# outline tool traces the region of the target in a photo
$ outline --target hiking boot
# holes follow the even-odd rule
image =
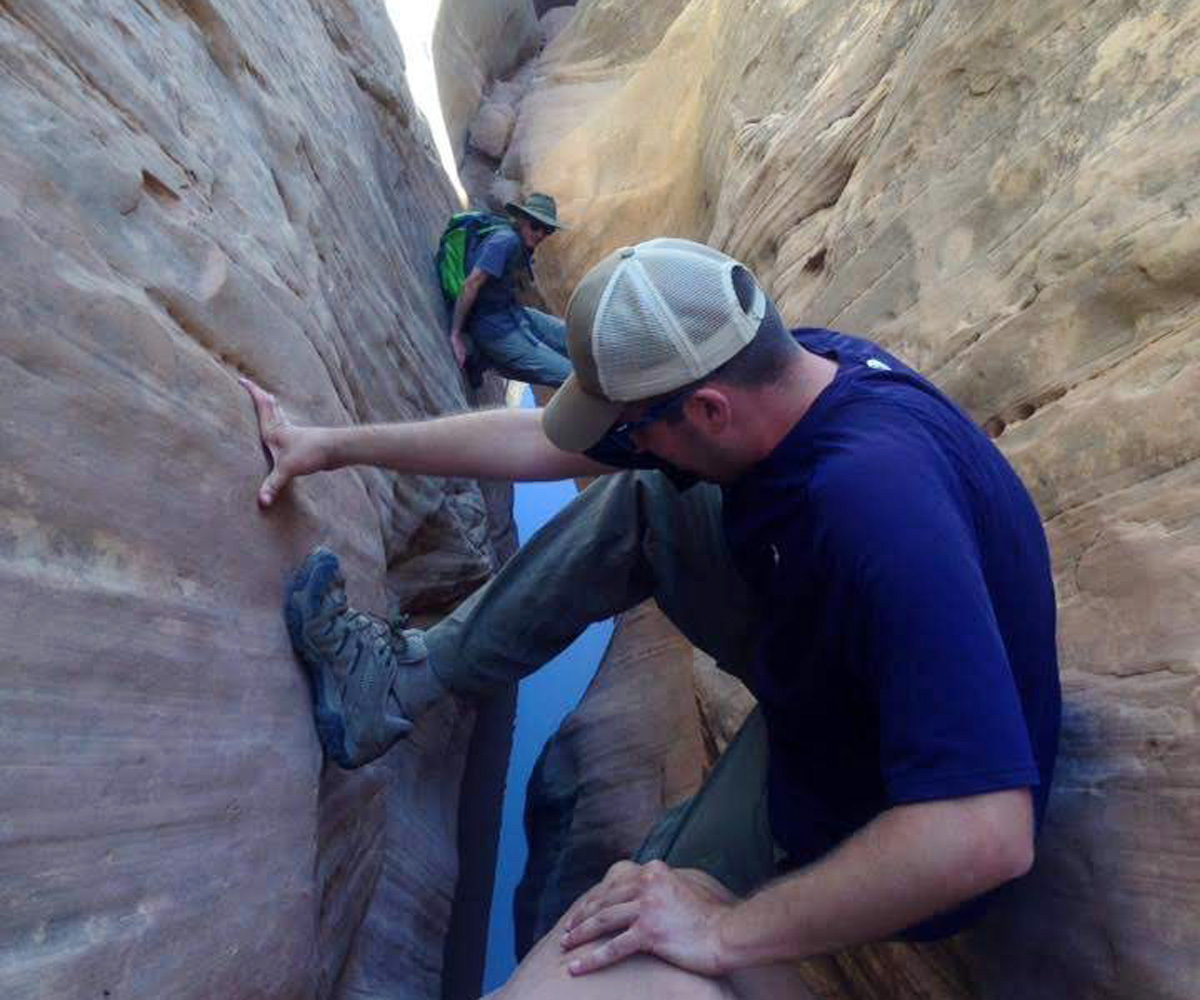
[[[316,727],[324,753],[345,769],[359,768],[380,756],[413,728],[411,714],[393,694],[393,683],[400,668],[428,670],[424,642],[420,630],[399,628],[372,614],[348,608],[344,579],[337,556],[322,546],[310,554],[288,583],[285,598],[285,615],[292,646],[307,670],[311,681]]]

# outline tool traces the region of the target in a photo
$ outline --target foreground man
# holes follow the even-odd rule
[[[584,492],[485,586],[429,633],[399,632],[348,609],[335,556],[322,550],[310,557],[288,590],[289,630],[314,682],[318,727],[326,752],[348,767],[382,753],[442,691],[481,695],[521,678],[562,649],[585,625],[653,596],[685,635],[749,685],[760,705],[695,799],[653,831],[634,862],[623,862],[577,902],[504,991],[506,997],[565,995],[567,978],[599,970],[628,979],[632,957],[642,952],[678,968],[680,996],[803,996],[790,974],[797,960],[876,939],[926,940],[952,934],[979,916],[995,889],[1029,869],[1053,774],[1060,710],[1049,558],[1039,518],[1022,484],[995,447],[954,404],[901,362],[867,341],[822,330],[788,331],[748,270],[720,253],[684,240],[655,240],[612,254],[583,279],[567,310],[573,374],[544,412],[498,411],[374,428],[303,428],[288,424],[271,397],[249,384],[275,465],[258,498],[265,507],[293,476],[363,462],[415,473],[532,479],[598,474],[623,465],[655,469],[605,477]],[[569,996],[609,995],[583,978]]]

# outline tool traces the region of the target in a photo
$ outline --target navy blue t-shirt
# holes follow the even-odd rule
[[[794,866],[812,862],[890,806],[1029,786],[1039,825],[1044,815],[1057,747],[1060,699],[1055,640],[1055,600],[1045,533],[1028,493],[1001,453],[965,413],[922,377],[869,341],[823,330],[793,331],[802,347],[838,361],[837,376],[772,453],[724,491],[723,518],[734,562],[767,614],[754,680],[770,737],[770,818],[774,836]],[[977,904],[914,928],[914,938],[950,933],[972,916]]]
[[[518,233],[510,226],[501,226],[470,250],[468,256],[468,273],[477,267],[490,276],[480,289],[473,308],[473,315],[508,310],[516,305],[515,282],[518,271],[531,269],[531,257]]]

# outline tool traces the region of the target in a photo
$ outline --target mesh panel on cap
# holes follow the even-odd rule
[[[681,386],[710,372],[748,341],[729,326],[742,316],[729,273],[736,262],[712,249],[676,240],[656,240],[642,245],[618,272],[598,310],[593,340],[600,381],[608,398],[628,401],[640,399]]]
[[[644,264],[692,345],[697,347],[713,337],[740,308],[732,287],[730,263],[708,259],[695,255],[682,266],[678,255],[648,255]],[[706,372],[696,371],[697,378]]]
[[[615,276],[601,305],[595,326],[594,340],[601,383],[609,397],[627,400],[637,398],[628,394],[627,388],[641,383],[643,373],[674,362],[678,354],[672,336],[657,335],[657,331],[670,327],[673,323],[654,291],[641,273],[639,265],[631,260]]]

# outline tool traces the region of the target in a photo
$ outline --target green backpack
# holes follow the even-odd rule
[[[442,291],[448,303],[454,303],[461,293],[467,276],[467,259],[469,250],[478,242],[503,227],[510,227],[511,223],[506,217],[483,211],[466,211],[452,216],[441,236],[435,256],[435,262]]]

